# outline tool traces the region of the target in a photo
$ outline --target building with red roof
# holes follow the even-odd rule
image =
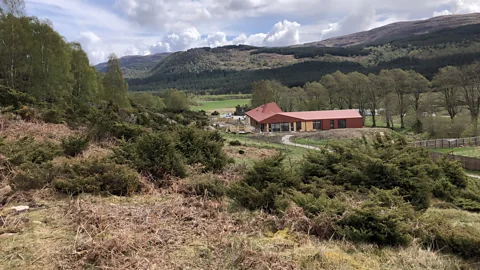
[[[297,132],[306,131],[314,131],[349,128],[362,128],[363,126],[362,116],[355,110],[339,110],[317,111],[291,112],[283,112],[276,103],[272,102],[261,106],[246,113],[248,123],[261,131],[276,132],[288,132],[293,131]]]

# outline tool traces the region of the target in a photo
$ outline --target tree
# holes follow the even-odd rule
[[[274,98],[274,93],[271,84],[271,82],[267,80],[262,80],[257,82],[253,82],[252,87],[252,105],[254,108],[274,101],[275,97]]]
[[[0,15],[5,16],[9,14],[10,14],[16,17],[21,17],[25,16],[25,4],[24,0],[1,0],[0,3]]]
[[[89,65],[89,60],[87,55],[82,49],[80,43],[69,43],[71,51],[71,71],[73,75],[72,94],[72,98],[71,103],[79,103],[77,102],[87,103],[93,101],[98,95],[98,89],[97,74],[95,70]]]
[[[336,106],[341,107],[340,105],[339,96],[337,90],[338,90],[338,86],[336,81],[334,77],[330,74],[323,76],[320,81],[320,83],[324,86],[326,90],[328,95],[328,99],[329,107],[330,109],[334,109]]]
[[[108,60],[106,72],[103,78],[104,94],[104,99],[117,104],[121,107],[129,107],[128,97],[127,99],[128,86],[124,79],[122,71],[121,72],[119,61],[115,54],[110,55]]]
[[[306,106],[308,110],[313,110],[311,111],[325,109],[329,107],[329,100],[325,97],[329,97],[326,89],[320,82],[311,82],[304,85],[304,91],[306,95],[307,100],[306,101]]]
[[[449,115],[452,121],[457,114],[459,109],[460,89],[458,84],[459,70],[455,67],[449,66],[444,68],[440,69],[439,73],[435,76],[432,83],[436,91],[442,93],[443,104]]]
[[[349,96],[355,96],[355,102],[351,101],[353,103],[352,106],[357,105],[359,112],[363,118],[363,124],[365,121],[365,113],[367,109],[367,102],[368,104],[367,97],[368,97],[367,93],[370,86],[370,82],[368,77],[358,72],[354,72],[347,74],[347,80],[349,81],[348,85],[350,86],[350,92]]]
[[[422,95],[428,91],[430,83],[424,76],[414,71],[410,70],[411,71],[407,71],[407,87],[409,88],[413,95],[414,108],[416,113],[416,118],[415,129],[418,134],[422,131],[422,123],[420,119],[420,100]]]
[[[394,101],[395,101],[392,88],[394,83],[393,79],[387,70],[382,70],[378,76],[378,82],[381,87],[379,94],[380,94],[380,98],[383,102],[385,117],[387,124],[387,128],[394,128],[393,120],[392,116],[393,112]]]
[[[346,75],[339,71],[334,72],[332,75],[335,80],[336,84],[336,91],[339,98],[339,104],[340,109],[343,109],[345,105],[348,109],[353,109],[356,98],[354,93],[352,93],[351,89],[351,85],[347,75]]]
[[[391,83],[391,89],[393,89],[397,97],[397,109],[400,116],[401,124],[401,129],[405,128],[404,120],[404,116],[406,115],[409,104],[408,95],[411,91],[410,86],[408,83],[408,74],[404,70],[398,69],[392,70],[386,70],[384,73],[392,79],[388,81]]]
[[[189,103],[188,98],[185,93],[176,89],[170,89],[165,92],[164,97],[164,102],[167,108],[171,110],[178,111],[184,111],[189,109]]]
[[[463,101],[466,105],[470,113],[471,120],[475,130],[475,134],[477,134],[478,118],[480,110],[480,78],[479,74],[480,68],[480,64],[478,63],[467,66],[459,68],[460,72],[458,74],[457,81],[459,86],[462,90],[463,94]]]
[[[376,117],[377,111],[379,108],[380,100],[381,102],[382,91],[384,91],[385,85],[385,83],[380,76],[376,76],[375,74],[369,74],[368,77],[370,81],[370,83],[366,93],[367,106],[372,116],[372,127],[376,127],[377,126],[376,121]]]

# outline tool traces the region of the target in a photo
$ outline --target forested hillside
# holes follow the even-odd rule
[[[153,68],[162,60],[171,53],[160,53],[156,54],[142,56],[126,56],[119,58],[120,66],[125,78],[140,78],[148,75],[149,71]],[[106,72],[107,66],[108,63],[104,62],[95,66],[96,70],[103,73]]]
[[[260,48],[249,46],[229,46],[217,48],[200,48],[172,54],[161,61],[147,75],[137,78],[128,78],[130,89],[134,91],[146,90],[159,91],[173,87],[200,93],[206,91],[217,93],[250,92],[252,82],[264,79],[269,80],[276,80],[290,87],[301,86],[308,82],[316,81],[323,76],[338,70],[344,73],[356,71],[366,74],[373,73],[377,74],[383,69],[393,69],[397,68],[419,72],[428,79],[432,79],[439,69],[448,66],[462,66],[471,64],[480,58],[480,23],[453,28],[449,28],[420,35],[399,38],[391,37],[366,44],[349,47],[307,47],[303,46],[274,48]]]

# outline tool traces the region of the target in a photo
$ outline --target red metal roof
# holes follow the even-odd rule
[[[358,118],[362,118],[358,111],[354,110],[327,110],[323,111],[311,111],[295,112],[279,113],[278,115],[299,119],[306,121],[319,120],[326,120],[345,119]]]
[[[265,119],[278,113],[282,113],[282,111],[275,102],[270,102],[272,103],[265,104],[247,112],[246,115],[258,122],[259,122]]]

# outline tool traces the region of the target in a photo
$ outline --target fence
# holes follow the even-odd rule
[[[471,157],[460,156],[451,154],[448,154],[447,157],[452,160],[456,160],[459,161],[464,169],[474,171],[480,171],[480,159],[475,158]],[[431,158],[435,161],[445,156],[445,154],[441,153],[434,152],[430,152],[430,154]]]
[[[448,148],[453,148],[471,146],[480,146],[480,137],[472,137],[470,138],[448,139],[440,139],[434,140],[420,141],[412,143],[413,144],[417,146],[426,148],[427,149]]]

